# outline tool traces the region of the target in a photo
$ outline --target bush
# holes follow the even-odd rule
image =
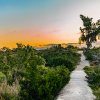
[[[94,66],[90,67],[85,67],[84,69],[88,76],[87,77],[89,84],[89,85],[93,90],[94,96],[95,94],[97,98],[96,99],[96,100],[100,100],[100,48],[92,48],[94,49],[87,50],[85,53],[85,54],[87,58],[90,62],[90,63],[94,63],[92,65]]]
[[[99,67],[97,66],[93,67],[88,67],[84,68],[86,73],[87,73],[88,77],[87,76],[89,84],[89,85],[93,90],[93,91],[97,98],[97,100],[100,100],[100,65]]]
[[[21,97],[24,98],[25,96],[25,100],[42,100],[40,99],[45,100],[54,100],[54,98],[57,94],[60,89],[68,82],[69,78],[69,72],[67,68],[63,66],[59,66],[55,68],[50,68],[43,66],[39,66],[38,65],[37,70],[34,78],[34,74],[32,72],[30,73],[29,71],[29,77],[25,77],[27,78],[23,81],[22,80]]]
[[[87,59],[87,60],[92,61],[98,60],[98,59],[100,56],[100,48],[95,48],[87,50],[84,52],[84,53]]]
[[[46,61],[46,66],[53,67],[60,66],[58,65],[63,65],[67,67],[70,71],[74,70],[76,65],[78,64],[80,57],[79,53],[78,55],[77,53],[77,49],[73,47],[72,49],[72,47],[68,48],[70,47],[66,48],[60,48],[60,49],[56,47],[52,47],[52,48],[44,50],[39,51],[39,53]]]

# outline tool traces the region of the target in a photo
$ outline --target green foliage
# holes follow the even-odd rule
[[[84,52],[84,53],[86,57],[86,59],[92,62],[93,61],[98,61],[100,57],[100,48],[95,48],[87,50]]]
[[[93,59],[93,51],[89,50],[83,53],[86,55],[86,59],[92,61]]]
[[[88,77],[87,76],[89,84],[89,85],[93,90],[93,91],[97,98],[96,100],[100,100],[100,66],[96,66],[94,67],[88,67],[84,68],[86,73],[87,73]]]
[[[61,89],[69,80],[70,71],[72,71],[75,67],[79,60],[80,55],[78,54],[77,53],[77,48],[70,46],[67,48],[62,48],[61,45],[56,46],[49,49],[37,51],[31,46],[27,45],[27,46],[21,44],[17,44],[17,48],[11,49],[5,47],[0,50],[0,81],[2,81],[2,83],[0,85],[0,100],[43,100],[54,100],[54,99],[57,94]]]
[[[60,65],[64,65],[65,66],[71,71],[75,69],[75,67],[77,64],[79,60],[79,56],[81,55],[77,54],[77,48],[75,48],[72,46],[68,46],[68,47],[64,49],[64,48],[53,47],[49,49],[44,50],[39,52],[46,61],[46,66],[55,67]]]
[[[23,85],[21,93],[21,97],[25,99],[26,100],[41,100],[42,97],[42,100],[53,100],[56,95],[61,88],[68,82],[69,78],[69,73],[68,69],[62,66],[59,66],[55,68],[50,68],[43,66],[38,66],[36,71],[34,72],[38,74],[34,74],[32,71],[31,74],[29,70],[29,76],[25,78],[27,79],[25,80],[23,80],[22,83]]]
[[[84,69],[88,76],[87,77],[89,84],[89,85],[93,90],[93,91],[97,98],[96,100],[100,100],[100,58],[99,60],[100,56],[100,48],[92,48],[94,49],[87,50],[85,53],[85,54],[87,58],[90,62],[91,63],[96,62],[91,66],[93,67],[85,67]]]
[[[5,73],[4,75],[1,71],[0,74],[0,83],[6,79]]]
[[[32,70],[36,69],[36,66],[39,65],[45,65],[45,60],[41,57],[37,55],[35,50],[30,46],[25,46],[21,44],[18,44],[18,47],[14,49],[2,48],[0,52],[0,71],[6,76],[6,80],[8,85],[6,86],[5,91],[9,91],[8,90],[11,84],[11,88],[13,88],[13,84],[18,87],[17,84],[16,79],[19,82],[24,79],[24,77],[26,74],[29,66]],[[3,96],[5,100],[9,97],[11,100],[12,96],[10,96],[8,92],[2,92],[5,93],[1,95]],[[20,83],[19,86],[20,88]],[[15,98],[15,95],[14,96]]]
[[[80,26],[81,34],[82,32],[80,39],[79,38],[80,42],[79,40],[80,44],[82,40],[82,42],[86,42],[87,48],[90,48],[92,46],[92,42],[96,42],[97,41],[96,38],[97,36],[100,32],[100,20],[96,20],[98,21],[96,23],[92,22],[92,19],[94,18],[90,18],[83,15],[80,15],[80,17],[83,22],[83,24],[84,28],[81,28]]]
[[[79,57],[80,56],[76,53],[76,49],[71,47],[72,48],[65,48],[65,49],[60,46],[56,47],[53,47],[49,49],[43,50],[38,51],[38,54],[43,57],[46,61],[46,66],[50,66],[48,67],[46,67],[42,65],[38,65],[36,69],[34,69],[34,72],[31,68],[29,69],[28,67],[28,71],[27,74],[25,78],[25,80],[21,81],[21,92],[20,94],[23,99],[25,97],[26,100],[30,99],[31,100],[41,100],[41,97],[44,100],[54,100],[54,99],[57,94],[66,83],[68,82],[69,78],[69,72],[70,74],[69,70],[71,71],[76,67],[74,66],[78,63]],[[66,67],[63,66],[67,65],[66,66]],[[74,58],[75,57],[77,58]]]

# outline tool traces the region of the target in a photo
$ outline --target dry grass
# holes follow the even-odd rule
[[[8,86],[7,81],[2,82],[0,85],[0,100],[13,100],[11,99],[16,100],[17,96],[18,98],[20,87],[19,82],[16,80],[17,81],[12,84],[14,85],[9,85]]]

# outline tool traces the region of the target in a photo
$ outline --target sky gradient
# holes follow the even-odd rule
[[[94,21],[98,20],[100,17],[100,0],[0,0],[0,47],[6,46],[9,47],[15,47],[16,42],[17,43],[20,43],[34,45],[44,44],[55,43],[59,43],[78,42],[78,39],[80,34],[79,27],[83,25],[82,24],[80,17],[79,18],[80,14],[81,14],[95,18],[94,19]]]

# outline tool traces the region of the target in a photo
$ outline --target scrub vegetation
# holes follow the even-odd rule
[[[88,50],[84,53],[89,61],[90,61],[91,66],[89,68],[88,66],[84,68],[84,69],[88,76],[87,77],[89,84],[89,85],[93,90],[94,95],[97,97],[96,100],[100,100],[100,48],[95,48]]]
[[[80,59],[80,55],[77,52],[77,48],[73,47],[74,46],[69,46],[66,48],[62,48],[61,45],[55,46],[48,49],[42,50],[36,50],[31,46],[27,45],[27,46],[21,44],[17,44],[17,47],[13,49],[10,49],[5,47],[0,50],[0,100],[53,100],[62,88],[69,80],[71,71],[75,69],[75,67],[78,63]]]

